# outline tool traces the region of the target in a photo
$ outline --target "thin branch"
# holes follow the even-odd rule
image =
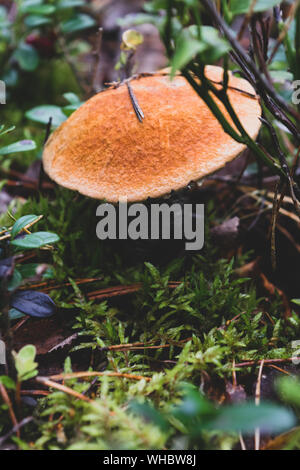
[[[41,383],[46,380],[52,379],[53,380],[67,380],[77,378],[100,377],[106,377],[104,376],[112,377],[125,378],[139,381],[144,379],[146,381],[151,381],[150,377],[132,374],[126,373],[112,372],[106,371],[108,372],[86,371],[78,372],[62,374],[53,375],[48,378],[43,377],[39,377]]]
[[[7,393],[6,389],[2,383],[0,381],[0,393],[5,404],[7,405],[10,418],[12,423],[14,427],[17,427],[18,426],[18,422],[16,418],[16,416],[13,409],[12,403]],[[17,430],[16,432],[18,437],[20,437],[20,433],[18,429]]]
[[[14,426],[11,431],[10,430],[7,434],[0,438],[0,446],[2,446],[15,432],[19,438],[20,433],[20,429],[26,425],[34,420],[34,418],[30,416],[25,418],[19,423]]]
[[[274,88],[266,79],[257,68],[255,64],[237,40],[234,34],[225,22],[221,16],[216,9],[214,3],[210,0],[202,0],[203,5],[213,18],[218,26],[224,34],[232,46],[236,54],[240,57],[240,61],[243,61],[246,66],[249,70],[259,85],[266,90],[275,103],[284,109],[288,113],[292,115],[297,119],[300,119],[300,115],[294,108],[289,106],[284,99],[278,94]],[[300,134],[298,131],[295,136],[300,143]]]
[[[81,400],[91,403],[94,401],[85,396],[80,393],[75,391],[69,387],[65,386],[66,385],[59,384],[45,377],[36,377],[36,381],[50,388],[53,388],[63,392]]]

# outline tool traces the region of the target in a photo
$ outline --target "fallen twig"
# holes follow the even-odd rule
[[[70,395],[74,397],[90,403],[92,402],[92,400],[78,392],[75,391],[71,388],[64,385],[58,383],[45,377],[36,377],[36,381],[50,388],[54,388]]]
[[[81,372],[76,372],[72,373],[62,374],[53,375],[48,378],[41,377],[40,379],[44,380],[67,380],[77,378],[98,377],[96,376],[102,377],[106,376],[110,377],[114,377],[125,378],[139,381],[140,380],[144,379],[146,381],[151,381],[151,378],[146,376],[137,375],[125,373],[115,372],[110,372],[85,371]]]
[[[6,389],[3,384],[0,383],[0,393],[4,402],[7,406],[11,421],[14,427],[16,427],[18,426],[18,422],[16,418],[16,416],[13,409],[12,403],[7,393]],[[19,429],[18,427],[16,433],[19,438],[20,436],[20,434]]]

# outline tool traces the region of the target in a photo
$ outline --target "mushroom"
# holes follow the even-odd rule
[[[111,87],[95,95],[71,115],[49,138],[43,153],[43,162],[46,173],[60,185],[79,192],[92,198],[115,202],[126,199],[129,203],[167,195],[173,190],[184,188],[189,182],[198,180],[214,172],[236,157],[246,147],[226,134],[207,106],[199,97],[182,76],[178,75],[171,81],[167,73],[162,71],[152,75],[139,77],[130,81],[130,88],[125,83]],[[247,132],[252,138],[256,138],[261,124],[260,120],[261,108],[253,88],[246,80],[234,77],[230,72],[228,93],[232,104]],[[215,82],[222,83],[224,69],[214,66],[206,66],[206,76]],[[144,119],[138,120],[132,102],[135,96]],[[229,118],[222,104],[218,101],[218,105]]]

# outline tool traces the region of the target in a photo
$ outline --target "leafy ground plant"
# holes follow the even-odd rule
[[[297,375],[297,359],[293,344],[298,344],[300,332],[298,301],[290,304],[290,299],[298,299],[298,255],[299,109],[292,102],[292,82],[299,79],[300,2],[284,6],[277,1],[156,0],[144,3],[143,10],[117,21],[127,29],[146,22],[156,25],[162,39],[172,75],[180,72],[210,108],[226,132],[249,147],[241,168],[214,176],[197,189],[199,197],[207,206],[205,249],[199,255],[180,254],[168,262],[143,261],[117,244],[100,242],[90,227],[95,219],[96,203],[52,184],[37,170],[45,135],[41,125],[56,128],[87,98],[87,90],[66,88],[52,99],[49,93],[35,94],[24,115],[17,104],[10,103],[10,122],[21,125],[19,132],[27,138],[13,143],[9,132],[14,129],[1,127],[0,170],[5,179],[0,183],[9,205],[0,216],[1,339],[6,345],[6,364],[0,366],[0,448],[27,449],[135,449],[180,449],[299,448],[299,382],[290,376]],[[79,0],[25,0],[15,2],[14,22],[6,4],[0,9],[1,41],[0,61],[12,96],[14,87],[23,95],[26,75],[43,89],[42,67],[50,65],[45,60],[45,38],[51,39],[51,60],[65,54],[73,75],[82,64],[77,53],[69,60],[73,37],[88,42],[82,31],[93,31],[95,15]],[[250,139],[231,106],[227,93],[229,70],[246,78],[252,83],[263,107],[263,127],[257,142]],[[135,53],[141,42],[141,33],[119,31],[115,64],[124,74],[132,57],[130,46],[133,37]],[[224,66],[223,83],[212,83],[205,77],[205,64],[217,64]],[[239,222],[240,233],[230,232],[230,244],[224,244],[224,222],[231,224],[235,217]],[[216,98],[224,103],[232,122],[218,109]],[[282,258],[293,259],[293,268],[283,265]],[[98,39],[99,49],[90,60],[101,57],[101,43]]]

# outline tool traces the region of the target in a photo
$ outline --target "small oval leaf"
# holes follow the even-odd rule
[[[12,241],[11,242],[12,245],[17,247],[19,248],[28,249],[32,249],[39,248],[47,244],[51,244],[56,242],[60,240],[57,234],[46,232],[37,232],[35,233],[29,234],[22,238],[18,238]]]
[[[26,13],[29,13],[39,15],[49,15],[53,14],[56,10],[55,6],[53,5],[31,5],[26,8]]]
[[[51,19],[48,18],[40,15],[30,15],[25,18],[24,23],[30,28],[35,28],[39,26],[51,23]]]
[[[11,302],[11,307],[20,311],[21,312],[30,316],[42,318],[48,317],[52,315],[56,312],[56,306],[52,299],[46,294],[40,292],[36,292],[31,290],[17,291],[12,297]]]
[[[48,124],[50,118],[52,118],[52,126],[57,127],[61,124],[67,119],[65,115],[62,111],[60,107],[52,105],[44,105],[33,108],[25,113],[25,115],[28,119],[44,124]]]
[[[19,319],[25,316],[25,314],[14,308],[11,308],[9,311],[9,318],[11,321]]]
[[[37,219],[38,219],[38,216],[34,215],[27,215],[18,219],[13,226],[13,227],[11,231],[11,235],[12,239],[25,227],[33,222]]]
[[[30,72],[35,70],[37,67],[39,63],[39,56],[35,48],[30,45],[22,42],[16,50],[13,56],[16,61],[17,61],[19,65],[22,70]]]
[[[61,29],[63,33],[72,33],[80,30],[87,29],[93,27],[96,23],[94,19],[90,16],[85,14],[78,14],[69,20],[65,21],[61,24]]]
[[[84,0],[61,0],[57,5],[57,9],[60,10],[72,8],[82,6],[85,4]]]
[[[34,141],[30,140],[22,140],[1,148],[0,149],[0,155],[6,155],[14,153],[18,153],[32,150],[36,149],[36,145]]]

